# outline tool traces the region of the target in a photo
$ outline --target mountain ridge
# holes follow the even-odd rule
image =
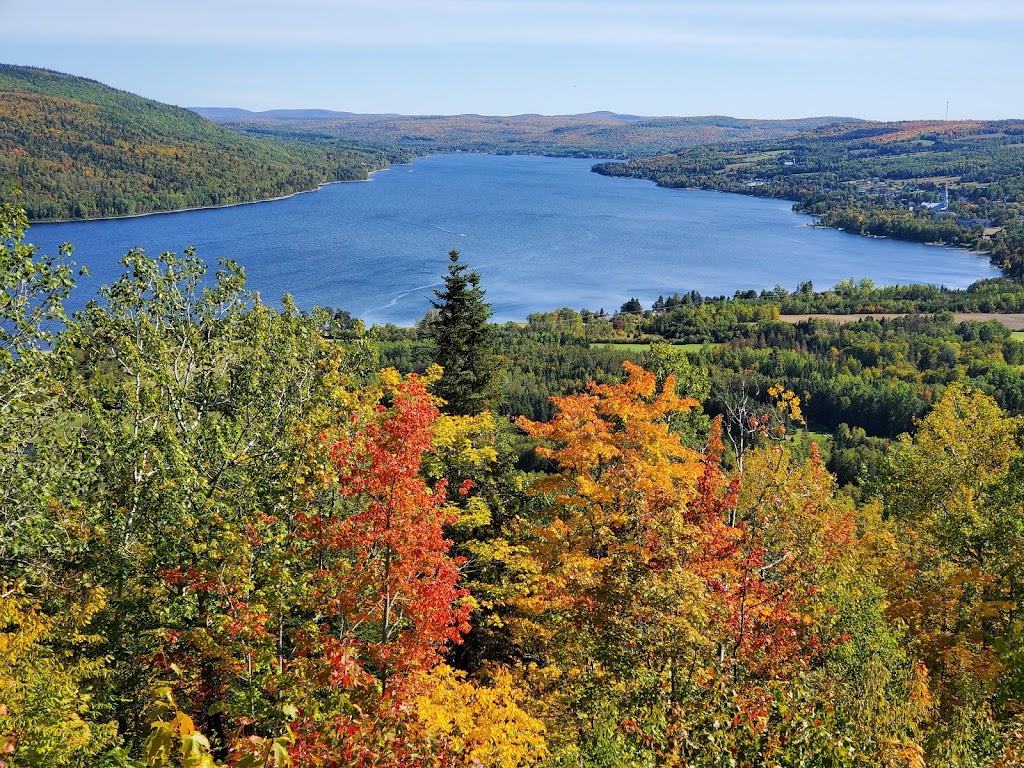
[[[32,221],[117,217],[265,200],[314,189],[325,182],[366,178],[370,171],[386,165],[389,159],[381,153],[335,144],[318,146],[239,134],[183,108],[159,102],[90,79],[39,68],[0,64],[0,176],[5,182],[0,194],[24,207]],[[7,186],[21,189],[16,197]]]
[[[385,115],[337,113],[332,117],[321,110],[315,117],[290,117],[288,109],[245,114],[233,108],[200,108],[203,113],[243,134],[321,141],[373,142],[403,148],[422,154],[462,151],[508,154],[527,154],[605,158],[649,157],[696,145],[781,138],[826,125],[861,122],[856,118],[830,116],[777,120],[745,119],[719,115],[682,117],[625,115],[604,111],[570,115],[543,115],[529,114],[505,116],[471,114],[449,115]]]

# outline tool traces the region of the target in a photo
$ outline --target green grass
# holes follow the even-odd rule
[[[1010,336],[1011,340],[1019,342],[1024,342],[1024,331],[1011,331]]]
[[[833,437],[832,432],[816,427],[804,427],[799,430],[804,433],[812,440],[821,444],[829,443]]]
[[[649,351],[651,346],[649,343],[631,343],[595,342],[590,344],[590,349],[613,349],[626,352],[639,353]]]
[[[712,344],[695,343],[693,344],[688,344],[672,345],[676,348],[681,349],[687,352],[700,352],[705,346],[714,347],[718,345]]]
[[[639,353],[649,351],[651,347],[650,343],[627,343],[605,342],[593,342],[589,345],[591,349],[615,349],[632,353]],[[714,344],[693,343],[695,344],[673,344],[672,347],[678,349],[688,352],[699,352],[706,346],[714,347],[720,345]]]

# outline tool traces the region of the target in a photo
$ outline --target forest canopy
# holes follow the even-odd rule
[[[25,213],[8,204],[0,208],[0,480],[0,762],[7,768],[81,766],[671,766],[1011,766],[1023,750],[1020,613],[1024,536],[1019,517],[1024,451],[1019,406],[1002,406],[953,364],[904,435],[883,446],[837,430],[835,446],[877,450],[871,485],[841,487],[826,465],[827,441],[809,440],[803,424],[816,403],[785,383],[793,360],[748,361],[724,389],[706,351],[651,345],[641,365],[594,357],[578,371],[592,381],[553,392],[548,415],[510,419],[491,409],[444,414],[430,345],[396,329],[369,330],[340,311],[299,312],[288,297],[275,309],[245,290],[244,270],[227,260],[210,269],[195,253],[126,254],[123,275],[73,319],[61,309],[75,282],[67,252],[47,257],[25,242]],[[837,326],[798,326],[773,347],[827,344],[895,386],[918,386],[904,359],[929,376],[930,345],[991,363],[1020,344],[986,324],[952,328],[938,316],[913,326],[866,324],[844,340]],[[565,310],[531,317],[520,337],[531,341],[504,374],[522,386],[546,366],[542,357],[597,328],[621,334],[636,317],[598,319]],[[427,359],[421,374],[386,368],[382,358],[421,349]],[[746,329],[722,355],[762,348]],[[495,355],[504,354],[507,327],[494,329]],[[601,384],[589,365],[599,359],[610,367]]]

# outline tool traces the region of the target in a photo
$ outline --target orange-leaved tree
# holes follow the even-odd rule
[[[297,561],[307,563],[300,601],[307,620],[292,631],[296,654],[287,669],[291,677],[289,694],[299,710],[291,756],[297,765],[422,766],[460,766],[486,755],[489,765],[512,767],[532,762],[544,753],[543,726],[520,706],[520,697],[510,686],[507,676],[496,672],[491,683],[462,679],[441,663],[445,652],[467,632],[472,601],[460,581],[463,558],[453,555],[444,528],[457,520],[458,507],[445,502],[448,482],[443,477],[432,486],[424,479],[424,458],[434,451],[434,432],[441,414],[427,389],[431,377],[399,377],[393,370],[380,373],[381,403],[354,411],[344,428],[322,433],[320,456],[327,463],[313,459],[305,500],[317,502],[317,484],[333,490],[334,502],[310,504],[295,516]]]
[[[659,392],[653,375],[627,363],[628,380],[616,385],[591,385],[586,393],[553,399],[558,413],[547,425],[520,418],[519,427],[547,444],[537,452],[556,463],[558,473],[539,479],[533,489],[549,502],[537,518],[522,522],[530,555],[524,565],[517,631],[526,665],[523,678],[536,691],[553,732],[554,747],[573,760],[605,764],[653,761],[660,765],[715,765],[794,764],[839,755],[834,764],[852,763],[864,756],[850,746],[849,725],[830,703],[827,692],[843,689],[829,669],[846,670],[829,655],[849,641],[844,630],[853,620],[835,606],[858,571],[851,506],[836,500],[835,485],[815,454],[804,465],[794,465],[787,450],[771,445],[748,453],[745,475],[730,476],[723,468],[718,424],[703,454],[686,448],[669,428],[669,416],[693,408],[695,401],[676,396],[671,376]]]
[[[301,597],[307,621],[295,630],[296,656],[292,667],[301,691],[311,691],[301,711],[296,752],[310,762],[340,755],[370,764],[403,755],[409,735],[397,731],[390,743],[372,738],[375,718],[400,720],[405,701],[403,686],[410,675],[429,670],[439,662],[447,644],[460,641],[471,608],[459,583],[459,561],[451,556],[443,528],[452,518],[445,506],[446,481],[430,487],[421,476],[422,455],[431,450],[432,427],[439,414],[424,380],[414,375],[404,380],[392,372],[383,372],[382,383],[387,406],[381,404],[353,413],[349,430],[333,439],[323,434],[324,450],[334,468],[334,478],[325,478],[336,487],[338,503],[311,507],[295,515],[298,558],[309,564]]]
[[[546,512],[529,526],[524,595],[519,601],[518,635],[526,657],[539,663],[528,676],[543,700],[551,723],[557,725],[565,749],[582,749],[581,759],[624,758],[620,721],[634,717],[656,700],[664,705],[678,690],[693,654],[708,650],[706,584],[690,565],[701,549],[702,535],[688,505],[707,473],[699,453],[682,445],[678,436],[669,430],[666,417],[693,408],[697,401],[677,397],[671,375],[658,392],[653,374],[627,363],[628,380],[616,385],[591,385],[585,393],[552,399],[558,412],[548,424],[519,419],[518,424],[531,436],[555,445],[536,450],[557,465],[559,472],[539,480],[534,489],[551,500]]]

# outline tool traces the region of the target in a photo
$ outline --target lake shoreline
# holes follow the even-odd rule
[[[163,211],[153,211],[142,213],[113,216],[67,219],[29,220],[29,226],[38,225],[81,223],[126,220],[165,215],[211,210],[218,210],[265,203],[277,202],[294,198],[301,195],[319,192],[322,188],[337,184],[366,183],[371,182],[375,174],[393,167],[389,165],[385,168],[380,168],[370,172],[367,179],[342,180],[319,183],[316,188],[299,191],[285,195],[270,198],[217,205],[181,208]]]
[[[853,236],[879,240],[893,240],[897,242],[918,243],[932,247],[939,247],[969,254],[988,257],[991,264],[991,251],[973,249],[942,242],[925,242],[886,235],[875,235],[868,233],[851,232],[842,227],[821,223],[821,218],[819,214],[808,213],[798,210],[799,200],[792,198],[759,195],[739,190],[732,190],[702,187],[686,186],[680,187],[660,184],[654,179],[643,177],[633,177],[629,176],[621,177],[605,174],[592,168],[591,171],[608,178],[633,178],[644,181],[650,181],[660,188],[675,190],[695,192],[715,192],[728,195],[736,195],[744,197],[774,200],[781,200],[793,203],[793,213],[814,217],[816,221],[805,226],[816,228],[836,231]],[[1006,273],[1001,269],[997,267],[1003,277],[1007,277]]]
[[[65,242],[74,243],[76,260],[92,270],[89,286],[109,285],[122,275],[119,256],[136,247],[158,254],[191,243],[205,259],[230,258],[245,266],[249,288],[268,298],[290,293],[300,309],[324,306],[343,308],[368,323],[414,325],[429,309],[430,287],[445,271],[448,253],[454,246],[480,274],[497,323],[558,307],[615,309],[632,296],[648,307],[661,295],[697,291],[703,296],[769,289],[778,283],[794,290],[804,280],[823,286],[852,278],[871,278],[876,285],[923,283],[961,287],[999,274],[986,263],[961,252],[881,239],[843,238],[835,230],[806,228],[813,219],[796,213],[783,201],[695,189],[671,195],[653,185],[620,185],[589,172],[590,159],[450,154],[417,158],[412,165],[373,178],[374,184],[335,185],[277,207],[226,206],[192,216],[136,217],[136,221],[82,221],[38,225],[29,238],[46,254]],[[78,290],[69,308],[78,309],[91,295]]]

